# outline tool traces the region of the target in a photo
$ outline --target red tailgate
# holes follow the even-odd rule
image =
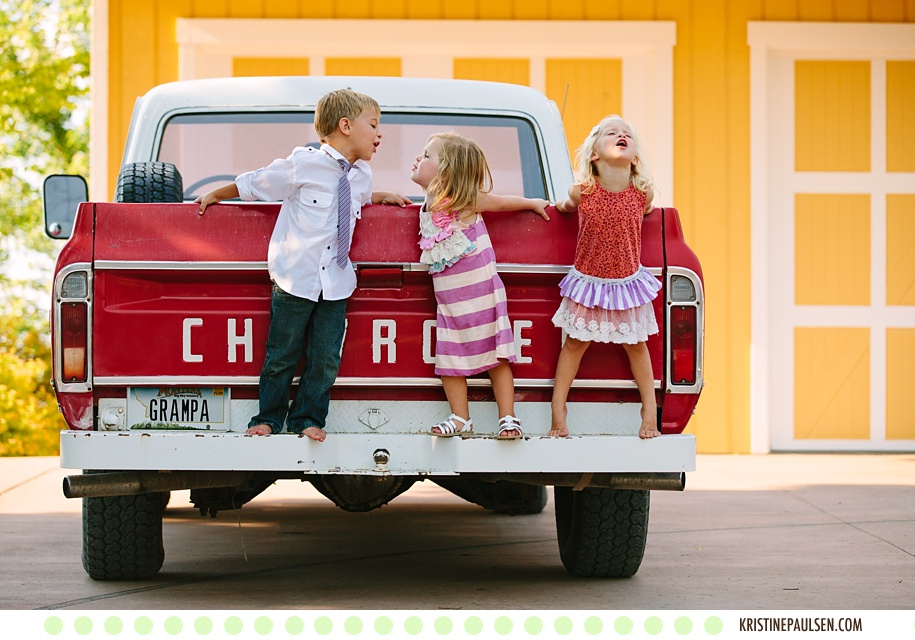
[[[263,349],[269,323],[270,284],[266,269],[267,244],[279,209],[276,205],[228,205],[210,208],[205,216],[198,216],[196,204],[97,204],[96,222],[94,333],[105,341],[94,345],[94,376],[102,377],[199,376],[258,376],[263,362]],[[228,333],[234,321],[235,346],[230,354]]]
[[[194,204],[97,204],[96,215],[94,332],[105,339],[94,348],[94,376],[103,379],[161,376],[258,377],[269,323],[270,282],[266,269],[267,246],[279,207],[272,204],[223,205],[210,207],[205,216],[198,216]],[[428,323],[436,316],[430,276],[419,269],[417,207],[366,206],[356,229],[351,256],[358,269],[360,286],[348,304],[348,326],[339,383],[370,387],[374,378],[433,379],[434,331]],[[578,217],[551,209],[549,222],[530,212],[489,213],[485,215],[506,288],[522,361],[513,368],[520,387],[525,380],[548,381],[553,377],[562,337],[550,320],[559,303],[558,282],[573,259]],[[620,346],[594,345],[584,359],[578,379],[631,379],[628,362]],[[647,216],[643,233],[643,264],[659,268],[663,263],[659,212]],[[663,373],[661,339],[649,339],[656,379]],[[663,320],[663,303],[660,295],[654,306],[660,324]]]

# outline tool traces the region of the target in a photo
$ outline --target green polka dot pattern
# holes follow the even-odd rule
[[[692,639],[722,637],[728,625],[720,615],[686,614],[671,612],[538,612],[535,616],[528,612],[359,612],[298,612],[294,615],[284,612],[208,612],[206,616],[199,613],[161,612],[126,613],[122,612],[68,612],[52,615],[24,611],[5,614],[11,616],[28,616],[32,623],[15,637],[43,638],[126,638],[149,637],[214,638],[239,637],[359,639],[401,638],[446,638],[460,640],[497,637],[512,638],[630,638],[637,639],[685,637]],[[736,619],[732,618],[730,630],[735,631]],[[19,626],[13,623],[13,631],[19,631]]]

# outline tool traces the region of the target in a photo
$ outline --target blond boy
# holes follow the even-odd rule
[[[272,282],[271,319],[264,362],[259,383],[259,412],[249,422],[247,433],[256,435],[279,434],[285,422],[289,432],[304,435],[316,441],[324,441],[331,387],[338,373],[345,323],[346,301],[355,289],[356,278],[347,253],[358,210],[367,202],[406,205],[410,201],[394,193],[372,192],[372,175],[368,164],[381,141],[379,105],[370,96],[342,88],[324,95],[316,106],[314,127],[323,145],[319,149],[297,146],[286,159],[278,159],[265,167],[239,175],[233,182],[197,198],[202,216],[207,206],[228,199],[283,201],[269,245],[268,267]],[[304,353],[305,363],[300,382],[291,406],[288,400],[296,365]],[[350,198],[347,215],[346,186]]]

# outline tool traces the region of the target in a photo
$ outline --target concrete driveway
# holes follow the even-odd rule
[[[239,512],[222,512],[217,519],[202,518],[188,504],[188,492],[174,492],[164,523],[166,561],[157,579],[143,582],[94,582],[86,576],[80,564],[81,502],[62,497],[61,478],[72,472],[59,469],[57,458],[0,458],[0,532],[4,557],[0,580],[0,608],[71,610],[173,610],[338,609],[471,611],[501,609],[541,610],[911,610],[915,601],[915,454],[891,455],[837,455],[699,456],[697,472],[689,474],[685,493],[653,492],[647,550],[640,571],[630,580],[587,580],[571,578],[558,558],[552,501],[541,515],[509,517],[486,512],[425,481],[381,509],[365,514],[344,513],[304,483],[286,481],[274,486]]]

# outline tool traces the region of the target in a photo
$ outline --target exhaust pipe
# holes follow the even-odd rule
[[[115,472],[66,476],[63,481],[63,493],[66,498],[80,498],[131,495],[192,489],[227,487],[244,487],[250,484],[255,474],[251,472],[213,471],[121,471]],[[539,486],[565,486],[580,490],[587,487],[610,488],[625,490],[654,490],[681,491],[685,489],[686,476],[684,472],[656,472],[652,473],[522,473],[500,474],[471,474],[485,482],[510,481]],[[298,477],[302,474],[291,474],[287,477]],[[276,479],[287,474],[271,476]]]
[[[547,485],[569,487],[579,490],[589,487],[629,490],[650,490],[681,491],[685,490],[686,478],[685,472],[647,472],[643,473],[536,473],[488,474],[475,474],[481,480],[489,482],[502,481],[511,481],[526,484],[545,486]]]
[[[108,473],[99,473],[69,476],[63,478],[63,493],[66,498],[81,498],[130,495],[191,489],[242,486],[247,486],[253,474],[249,472],[215,471],[173,471],[169,472],[147,471],[119,471]]]

